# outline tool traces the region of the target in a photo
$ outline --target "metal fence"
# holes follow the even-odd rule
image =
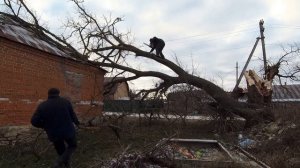
[[[164,104],[163,100],[143,100],[145,101],[137,100],[104,100],[104,111],[109,112],[121,112],[138,113],[142,113],[151,112],[155,110],[157,110],[156,111],[164,108]]]

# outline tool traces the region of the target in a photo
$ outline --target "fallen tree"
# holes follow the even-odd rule
[[[128,74],[126,78],[118,79],[113,82],[121,82],[135,80],[142,77],[153,77],[158,78],[162,81],[152,89],[143,90],[139,93],[146,97],[151,93],[155,95],[160,95],[164,93],[172,86],[178,84],[188,84],[204,90],[216,101],[221,108],[242,117],[246,119],[246,126],[252,126],[260,121],[273,119],[273,115],[269,110],[262,106],[258,106],[255,108],[250,108],[245,104],[239,103],[228,94],[221,88],[215,84],[205,79],[187,72],[177,64],[167,59],[163,59],[153,54],[142,50],[130,43],[128,33],[120,33],[116,27],[118,23],[122,21],[121,17],[115,19],[104,17],[98,20],[97,17],[87,12],[80,0],[71,0],[75,5],[78,11],[76,18],[70,19],[66,25],[69,33],[62,36],[56,35],[41,25],[39,21],[32,11],[27,6],[23,0],[3,0],[8,12],[1,12],[1,14],[12,19],[20,25],[35,32],[40,38],[56,46],[60,49],[68,53],[75,58],[88,62],[94,65],[106,68],[111,72],[115,72],[115,76],[122,74]],[[153,60],[158,64],[163,65],[173,71],[175,75],[171,75],[156,71],[144,71],[130,66],[128,59],[139,57]],[[75,45],[71,45],[73,41],[77,41],[79,38],[79,43]]]

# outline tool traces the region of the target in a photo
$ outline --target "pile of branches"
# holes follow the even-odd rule
[[[175,162],[174,161],[174,152],[173,150],[169,148],[168,141],[169,143],[169,137],[168,139],[164,139],[160,141],[155,145],[154,144],[150,144],[144,148],[144,150],[140,152],[133,152],[129,153],[128,150],[130,149],[130,145],[117,157],[111,160],[103,162],[99,165],[98,165],[94,167],[115,168],[160,168],[164,167],[175,168],[176,166]]]
[[[102,166],[100,167],[115,168],[135,168],[133,167],[140,168],[152,168],[171,167],[175,167],[175,166],[170,158],[166,158],[163,154],[159,156],[159,155],[148,154],[144,155],[136,153],[132,153],[134,154],[130,154],[122,155],[117,158],[107,162]]]

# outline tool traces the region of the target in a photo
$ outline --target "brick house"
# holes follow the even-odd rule
[[[47,99],[47,90],[52,87],[58,87],[61,91],[61,96],[70,99],[79,118],[83,121],[87,121],[101,114],[103,106],[103,85],[105,70],[94,66],[86,62],[80,61],[70,57],[68,53],[59,49],[55,46],[47,42],[42,40],[34,33],[18,24],[11,17],[0,15],[0,126],[15,125],[26,125],[30,123],[30,119],[38,104],[42,101]]]

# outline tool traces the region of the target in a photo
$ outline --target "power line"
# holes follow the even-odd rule
[[[274,25],[270,25],[269,28],[278,28],[293,29],[300,29],[300,26],[296,25],[284,25],[272,24]]]
[[[247,29],[242,29],[237,31],[229,32],[214,33],[204,34],[193,35],[181,37],[180,38],[170,39],[164,40],[168,42],[176,41],[180,41],[193,38],[197,37],[204,38],[212,38],[210,37],[217,38],[215,37],[222,38],[219,36],[223,36],[223,38],[227,36],[229,36],[234,35],[239,33],[252,31],[254,32],[253,30],[257,28],[249,28]]]
[[[237,47],[224,49],[217,50],[213,50],[201,52],[194,52],[191,54],[196,54],[199,55],[197,54],[201,55],[209,53],[213,53],[222,52],[226,51],[237,50],[245,48],[249,48],[252,46],[245,46],[241,47]]]
[[[241,29],[236,31],[230,32],[211,33],[207,34],[200,34],[187,36],[179,37],[181,38],[169,39],[165,40],[166,42],[170,42],[183,41],[189,39],[195,38],[197,37],[199,38],[206,39],[205,41],[218,40],[216,39],[224,38],[232,36],[235,36],[239,34],[239,33],[248,32],[254,32],[258,31],[257,28],[250,28],[246,29]],[[282,25],[270,25],[272,26],[268,26],[268,28],[275,28],[294,29],[300,29],[300,26],[296,26]],[[196,39],[198,40],[200,39]]]
[[[251,48],[251,46],[247,45],[250,43],[245,43],[245,45],[238,47],[227,48],[216,50],[212,50],[200,52],[193,52],[193,54],[200,54],[200,55],[208,53],[214,53],[228,51],[237,50],[247,48]],[[265,44],[266,46],[279,45],[281,44],[279,43],[269,43]]]
[[[232,36],[236,36],[243,32],[258,32],[257,28],[250,28],[246,29],[242,29],[237,31],[229,32],[216,33],[204,34],[187,36],[179,38],[167,40],[165,41],[172,42],[185,42],[185,40],[198,37],[200,37],[200,39],[198,38],[196,40],[206,41],[217,40],[225,38]],[[214,50],[201,52],[193,52],[193,54],[199,54],[214,53],[226,51],[236,50],[244,48],[248,48],[250,46],[245,46],[243,47],[237,47],[225,49],[218,50]],[[274,29],[279,28],[296,29],[300,29],[300,26],[296,26],[280,25],[272,25],[267,27],[267,28]],[[278,45],[278,43],[268,43],[270,44],[265,44],[269,46],[272,45]]]

